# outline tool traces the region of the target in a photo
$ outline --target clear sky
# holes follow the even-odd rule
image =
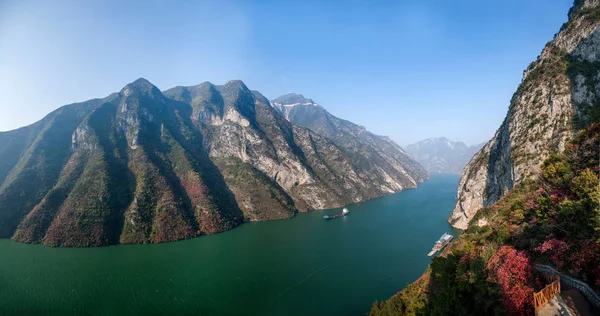
[[[232,1],[108,0],[104,1],[46,0],[0,0],[0,130],[5,131],[33,123],[61,105],[107,95],[140,77],[144,77],[163,90],[179,85],[193,85],[206,81],[221,84],[231,79],[242,79],[249,88],[260,91],[270,99],[288,92],[301,93],[327,108],[332,114],[365,126],[375,133],[388,135],[402,145],[428,138],[442,136],[472,144],[487,141],[499,126],[507,111],[510,99],[522,77],[522,72],[565,22],[572,0],[489,0],[329,1]]]

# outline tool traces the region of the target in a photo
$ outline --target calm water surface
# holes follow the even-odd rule
[[[351,213],[346,217],[328,221],[322,219],[322,215],[336,213],[339,209],[301,214],[289,220],[245,224],[238,228],[221,234],[167,244],[149,245],[123,245],[100,248],[76,249],[59,249],[0,240],[0,315],[165,315],[169,314],[188,315],[364,315],[375,300],[384,300],[420,276],[431,260],[426,255],[441,234],[452,230],[445,220],[453,208],[459,175],[441,175],[420,185],[418,189],[405,191],[348,207]]]

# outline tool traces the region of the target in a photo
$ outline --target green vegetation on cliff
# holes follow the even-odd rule
[[[292,217],[297,211],[292,199],[289,196],[277,183],[267,177],[258,170],[250,165],[236,158],[231,158],[227,159],[216,159],[215,162],[221,171],[227,184],[234,194],[237,202],[243,212],[246,219],[253,221],[282,219]]]
[[[551,265],[563,272],[587,283],[596,290],[600,290],[600,182],[598,176],[600,169],[600,123],[578,133],[561,155],[552,156],[544,161],[540,179],[521,183],[494,205],[480,210],[470,223],[470,227],[440,256],[434,259],[424,276],[385,302],[376,302],[369,315],[533,315],[533,291],[539,291],[547,281],[533,271],[533,263],[542,263]]]
[[[346,151],[328,138],[294,125],[281,116],[259,92],[249,90],[240,80],[217,86],[207,83],[192,87],[179,87],[163,92],[141,77],[124,87],[121,91],[102,99],[64,106],[33,125],[9,132],[0,132],[0,237],[27,243],[41,243],[52,246],[79,247],[101,246],[120,243],[156,243],[173,241],[226,231],[245,221],[273,220],[292,217],[297,211],[332,208],[370,199],[408,187],[413,187],[423,179],[421,173],[410,169],[416,162],[409,157],[381,175],[371,171],[378,166],[366,158],[356,159],[357,154]],[[384,141],[372,146],[393,155],[406,156],[401,150]],[[390,176],[396,176],[398,182],[390,181]]]

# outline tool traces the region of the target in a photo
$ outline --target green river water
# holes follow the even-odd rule
[[[365,315],[375,300],[384,300],[420,276],[431,261],[427,254],[436,240],[445,232],[453,232],[445,220],[453,208],[459,175],[440,175],[420,185],[418,189],[408,190],[369,201],[348,206],[349,216],[328,221],[322,219],[323,215],[337,213],[340,209],[302,213],[289,220],[248,223],[225,233],[166,244],[146,245],[123,245],[100,248],[72,249],[20,244],[7,240],[0,240],[0,315]]]

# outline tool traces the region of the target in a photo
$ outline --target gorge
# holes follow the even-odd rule
[[[334,208],[363,201],[416,186],[429,176],[424,169],[390,139],[372,134],[363,129],[351,131],[344,139],[336,139],[314,127],[315,131],[290,123],[259,92],[250,90],[240,81],[230,81],[220,87],[207,82],[196,86],[175,88],[162,92],[145,79],[139,79],[105,98],[64,106],[33,125],[0,134],[0,237],[27,243],[41,243],[51,246],[79,247],[100,246],[121,243],[160,243],[227,231],[243,222],[289,218],[299,211]],[[318,115],[335,118],[324,110]],[[332,126],[333,132],[345,127]]]
[[[600,65],[598,60],[600,47],[600,0],[576,0],[568,13],[568,20],[524,72],[522,82],[512,97],[506,118],[494,136],[470,161],[461,174],[455,208],[447,220],[451,225],[464,231],[439,257],[435,258],[420,278],[388,300],[374,303],[370,315],[476,315],[490,314],[535,315],[533,296],[548,284],[548,277],[534,268],[538,265],[548,267],[598,293],[600,289],[600,144]],[[582,298],[581,302],[568,304],[572,314],[600,314],[600,306],[592,307],[594,300]]]
[[[288,220],[251,222],[224,233],[170,243],[139,245],[120,245],[92,248],[58,248],[24,244],[5,239],[0,239],[0,315],[50,315],[129,315],[133,314],[220,315],[258,314],[265,315],[365,315],[374,300],[382,300],[393,294],[399,285],[407,285],[420,275],[431,260],[426,255],[432,244],[441,234],[453,230],[444,219],[453,203],[458,181],[458,175],[439,175],[421,184],[418,189],[405,190],[361,203],[349,205],[350,215],[329,222],[322,219],[323,215],[337,213],[340,209],[302,213]]]
[[[579,315],[600,315],[600,0],[467,1],[430,3],[416,0],[384,3],[306,1],[276,2],[55,1],[0,1],[0,90],[3,95],[0,140],[0,315],[536,315],[547,299],[562,300],[560,285],[577,299],[566,300]],[[453,234],[452,242],[428,258],[428,253],[443,233]]]

